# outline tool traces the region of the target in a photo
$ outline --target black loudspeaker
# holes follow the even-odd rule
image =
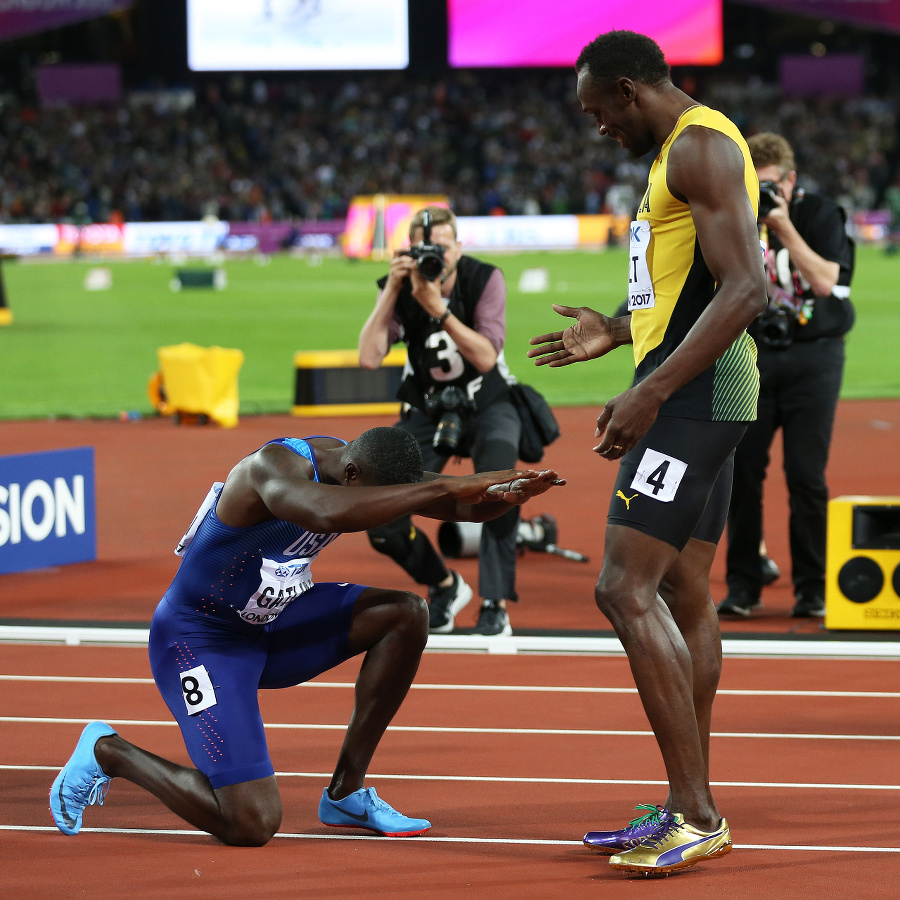
[[[879,630],[900,629],[900,497],[880,497],[850,496],[835,498],[829,502],[826,579],[826,628],[840,630]]]

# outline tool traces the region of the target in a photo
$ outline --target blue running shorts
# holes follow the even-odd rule
[[[318,583],[291,603],[270,625],[250,627],[236,619],[235,628],[192,611],[177,610],[164,597],[155,611],[150,630],[149,653],[153,676],[164,699],[179,726],[191,760],[216,788],[271,776],[275,772],[269,756],[258,700],[258,689],[281,688],[303,683],[350,658],[349,633],[355,601],[367,586],[353,584]]]

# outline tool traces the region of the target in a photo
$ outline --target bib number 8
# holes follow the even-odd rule
[[[180,674],[180,681],[183,697],[188,714],[193,716],[217,704],[215,691],[208,673],[205,667],[201,665]]]

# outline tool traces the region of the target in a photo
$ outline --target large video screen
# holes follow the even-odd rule
[[[572,67],[582,48],[601,32],[622,29],[637,31],[651,36],[659,43],[671,65],[714,65],[722,62],[722,0],[616,0],[568,0],[555,8],[544,0],[448,0],[449,60],[452,67]]]
[[[409,63],[408,0],[228,0],[187,0],[188,28],[188,66],[195,71],[276,71],[404,69]]]

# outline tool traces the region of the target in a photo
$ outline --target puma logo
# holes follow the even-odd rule
[[[622,491],[618,490],[615,495],[625,501],[626,505],[626,510],[630,511],[630,501],[636,498],[638,495],[637,493],[630,497],[626,497]]]

